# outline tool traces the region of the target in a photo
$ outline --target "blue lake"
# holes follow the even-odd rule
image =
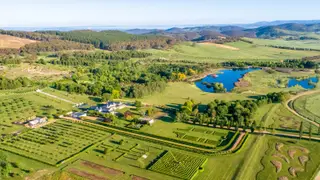
[[[314,86],[316,85],[312,84],[313,83],[318,83],[319,79],[316,77],[309,77],[311,78],[300,80],[295,79],[297,78],[290,78],[288,84],[288,86],[289,88],[294,86],[299,85],[304,88],[307,89],[312,89],[316,87]],[[311,83],[308,82],[313,82]]]
[[[204,84],[202,83],[223,83],[224,86],[227,90],[227,92],[230,92],[235,86],[234,82],[235,83],[245,75],[246,73],[258,70],[260,70],[260,68],[249,68],[245,69],[227,69],[219,71],[220,72],[215,75],[217,76],[212,75],[212,74],[207,76],[201,80],[195,82],[195,85],[203,91],[206,92],[214,92],[213,87],[208,87]]]

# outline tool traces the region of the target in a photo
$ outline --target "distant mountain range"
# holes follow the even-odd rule
[[[193,41],[202,40],[208,40],[216,38],[221,36],[238,37],[266,38],[277,38],[285,36],[292,36],[295,38],[313,39],[318,37],[313,36],[319,34],[320,39],[320,21],[313,20],[315,21],[293,21],[294,23],[290,23],[280,24],[283,22],[288,22],[286,21],[262,22],[257,23],[250,25],[246,25],[251,27],[256,26],[260,26],[256,28],[246,28],[242,26],[226,25],[228,26],[205,26],[191,27],[179,28],[175,27],[164,30],[158,29],[136,29],[126,30],[127,33],[134,34],[145,34],[162,35],[169,36],[185,40],[195,40]],[[270,25],[264,26],[267,24],[278,24],[276,25]],[[296,22],[301,22],[297,24]]]
[[[125,26],[94,26],[90,27],[86,26],[70,27],[32,27],[0,28],[1,29],[26,31],[47,30],[63,31],[86,30],[102,31],[105,30],[119,30],[130,34],[141,35],[157,35],[168,36],[184,40],[190,40],[197,41],[215,39],[219,37],[241,37],[264,38],[277,38],[285,36],[296,38],[311,39],[320,39],[320,20],[277,20],[279,21],[265,22],[258,22],[250,24],[220,25],[199,25],[181,26],[168,28],[164,26],[131,29]]]

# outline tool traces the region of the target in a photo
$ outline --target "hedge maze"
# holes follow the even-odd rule
[[[104,138],[108,137],[110,133],[103,131],[84,126],[84,125],[61,120],[51,124],[40,128],[28,131],[1,143],[1,148],[8,151],[30,158],[52,165],[57,165],[65,160],[69,158],[90,146],[96,143]]]
[[[149,169],[153,171],[169,175],[175,177],[183,179],[188,179],[186,180],[192,179],[200,172],[204,170],[203,167],[207,160],[207,158],[198,156],[189,155],[185,153],[181,153],[172,151],[167,151],[161,158],[152,165]]]
[[[175,133],[177,138],[200,143],[200,144],[204,144],[216,147],[220,145],[224,141],[228,141],[233,137],[228,134],[231,133],[225,130],[220,130],[214,129],[216,130],[210,130],[199,128],[190,128],[188,129],[178,129],[175,131],[173,132]]]

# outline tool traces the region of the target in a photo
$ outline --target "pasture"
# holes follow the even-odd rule
[[[0,35],[0,48],[11,48],[20,49],[18,48],[22,47],[27,44],[35,43],[38,41],[33,40],[20,38],[12,36],[6,35]]]
[[[49,81],[58,80],[65,76],[69,75],[69,69],[65,68],[59,68],[55,67],[52,65],[43,65],[39,64],[31,65],[28,63],[23,63],[21,64],[10,65],[4,66],[4,67],[0,72],[3,75],[8,78],[13,79],[19,77],[26,77],[33,80],[45,80]]]
[[[184,43],[177,45],[167,50],[156,50],[154,49],[142,50],[153,54],[152,58],[164,58],[170,60],[185,60],[199,62],[210,62],[212,63],[228,61],[277,61],[287,59],[294,59],[301,58],[307,56],[312,56],[319,55],[319,52],[305,51],[299,51],[280,49],[268,47],[260,46],[239,41],[238,42],[227,43],[223,45],[230,47],[229,48],[225,48],[214,46],[210,44],[205,44],[197,43],[199,44],[188,43]],[[229,49],[232,47],[234,49]],[[233,50],[238,49],[240,50]]]
[[[265,46],[264,45],[282,46],[286,47],[301,48],[307,48],[316,49],[320,49],[320,44],[319,40],[287,40],[289,41],[282,39],[273,39],[275,40],[267,39],[249,38],[243,38],[245,39],[253,42],[253,44]]]
[[[309,71],[297,72],[293,71],[289,73],[280,72],[276,71],[272,73],[268,73],[268,72],[264,70],[261,70],[257,71],[253,71],[246,74],[242,79],[242,81],[248,82],[249,85],[246,87],[237,87],[232,91],[235,92],[239,92],[237,93],[246,92],[254,92],[258,94],[265,94],[270,92],[289,91],[300,91],[305,89],[300,86],[296,86],[288,88],[287,86],[288,84],[289,78],[300,78],[316,76],[314,72],[313,71]]]
[[[219,99],[228,101],[235,100],[239,100],[248,99],[248,96],[253,95],[255,94],[252,94],[248,93],[244,95],[243,94],[229,93],[211,93],[203,92],[192,83],[192,84],[184,82],[176,82],[172,83],[169,83],[167,87],[163,92],[159,93],[154,93],[153,95],[147,96],[141,99],[141,101],[150,104],[161,105],[165,105],[170,104],[176,106],[184,103],[189,98],[193,99],[198,102],[200,102],[206,104],[213,101],[215,99]]]

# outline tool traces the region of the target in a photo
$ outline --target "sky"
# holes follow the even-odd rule
[[[47,27],[80,26],[130,26],[134,27],[164,25],[231,24],[253,23],[259,21],[288,20],[316,20],[320,19],[320,15],[319,11],[320,5],[320,0],[0,0],[0,27]]]

